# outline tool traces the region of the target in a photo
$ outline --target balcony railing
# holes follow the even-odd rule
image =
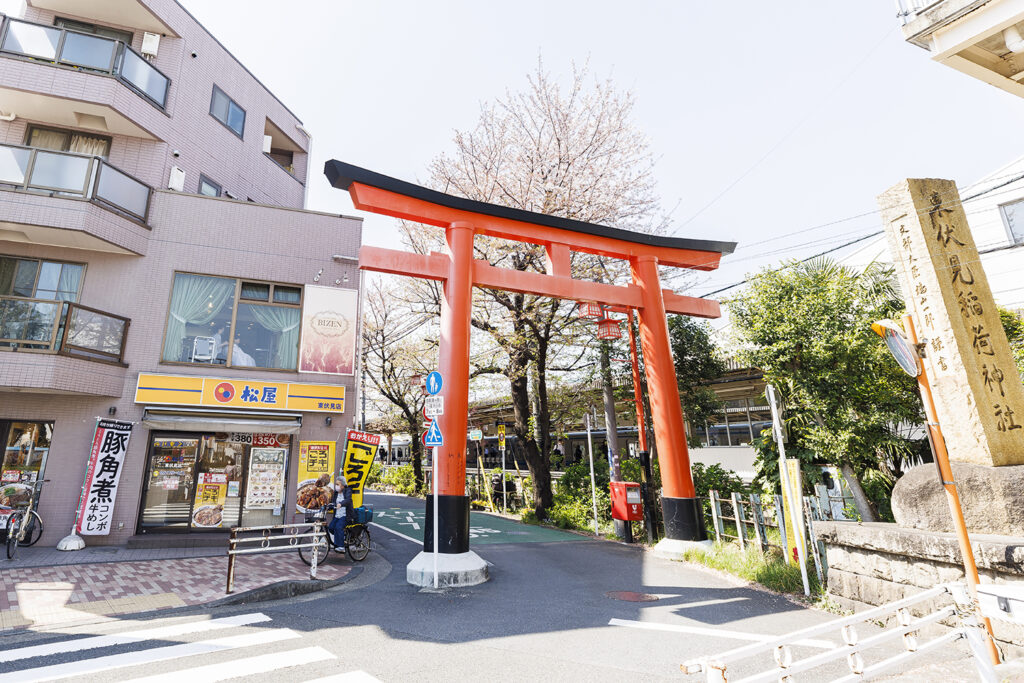
[[[170,80],[129,46],[118,40],[6,17],[0,27],[0,53],[18,56],[83,70],[115,76],[146,99],[162,109],[166,107]]]
[[[79,197],[95,201],[109,209],[126,214],[146,224],[152,189],[147,185],[123,172],[99,157],[13,145],[0,144],[0,186],[12,186],[16,189]]]
[[[0,349],[19,350],[24,349],[123,364],[125,342],[130,319],[94,309],[72,302],[0,296]]]

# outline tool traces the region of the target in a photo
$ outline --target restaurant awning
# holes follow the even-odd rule
[[[142,425],[155,430],[213,432],[295,434],[299,432],[301,425],[301,414],[281,413],[242,414],[230,411],[221,412],[208,410],[196,411],[185,409],[163,409],[146,407]]]

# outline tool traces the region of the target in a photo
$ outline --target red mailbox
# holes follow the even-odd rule
[[[640,487],[640,483],[612,481],[611,486],[611,495],[612,517],[619,520],[628,521],[643,521],[643,506]]]

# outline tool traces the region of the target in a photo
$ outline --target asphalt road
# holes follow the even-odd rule
[[[198,682],[239,678],[256,681],[553,680],[654,680],[683,678],[679,667],[685,660],[726,650],[835,618],[689,565],[661,560],[630,546],[555,533],[542,533],[486,515],[474,515],[470,526],[487,531],[473,549],[491,564],[491,580],[481,586],[437,592],[420,590],[405,583],[405,565],[419,551],[414,524],[422,502],[399,496],[370,495],[368,500],[377,510],[394,512],[396,535],[381,527],[372,529],[375,549],[354,579],[338,588],[299,598],[239,606],[185,610],[166,616],[117,620],[57,631],[0,636],[0,682],[65,679],[87,681],[158,680]],[[835,633],[820,635],[818,643],[793,649],[796,658],[841,645]],[[612,591],[630,591],[658,596],[654,602],[629,602],[607,597]],[[770,657],[730,670],[730,679],[769,668]],[[827,680],[849,671],[841,664],[800,680]]]

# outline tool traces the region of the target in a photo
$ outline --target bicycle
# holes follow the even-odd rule
[[[371,539],[367,524],[360,522],[346,523],[343,546],[339,547],[334,544],[329,531],[325,529],[315,546],[298,548],[298,553],[305,564],[310,565],[315,552],[317,565],[323,564],[332,548],[336,553],[345,553],[354,561],[359,562],[366,558],[371,548]],[[333,511],[332,506],[324,506],[314,513],[306,515],[306,522],[321,521],[325,520],[328,512]],[[354,508],[354,515],[358,518],[372,519],[372,509],[364,507]],[[311,527],[303,533],[312,533],[315,527]]]
[[[21,510],[8,507],[0,506],[1,511],[13,510],[8,518],[6,526],[6,553],[8,560],[14,560],[18,547],[29,547],[38,542],[43,532],[43,523],[41,517],[34,509],[41,485],[50,480],[41,480],[32,485],[32,491],[27,508]]]

